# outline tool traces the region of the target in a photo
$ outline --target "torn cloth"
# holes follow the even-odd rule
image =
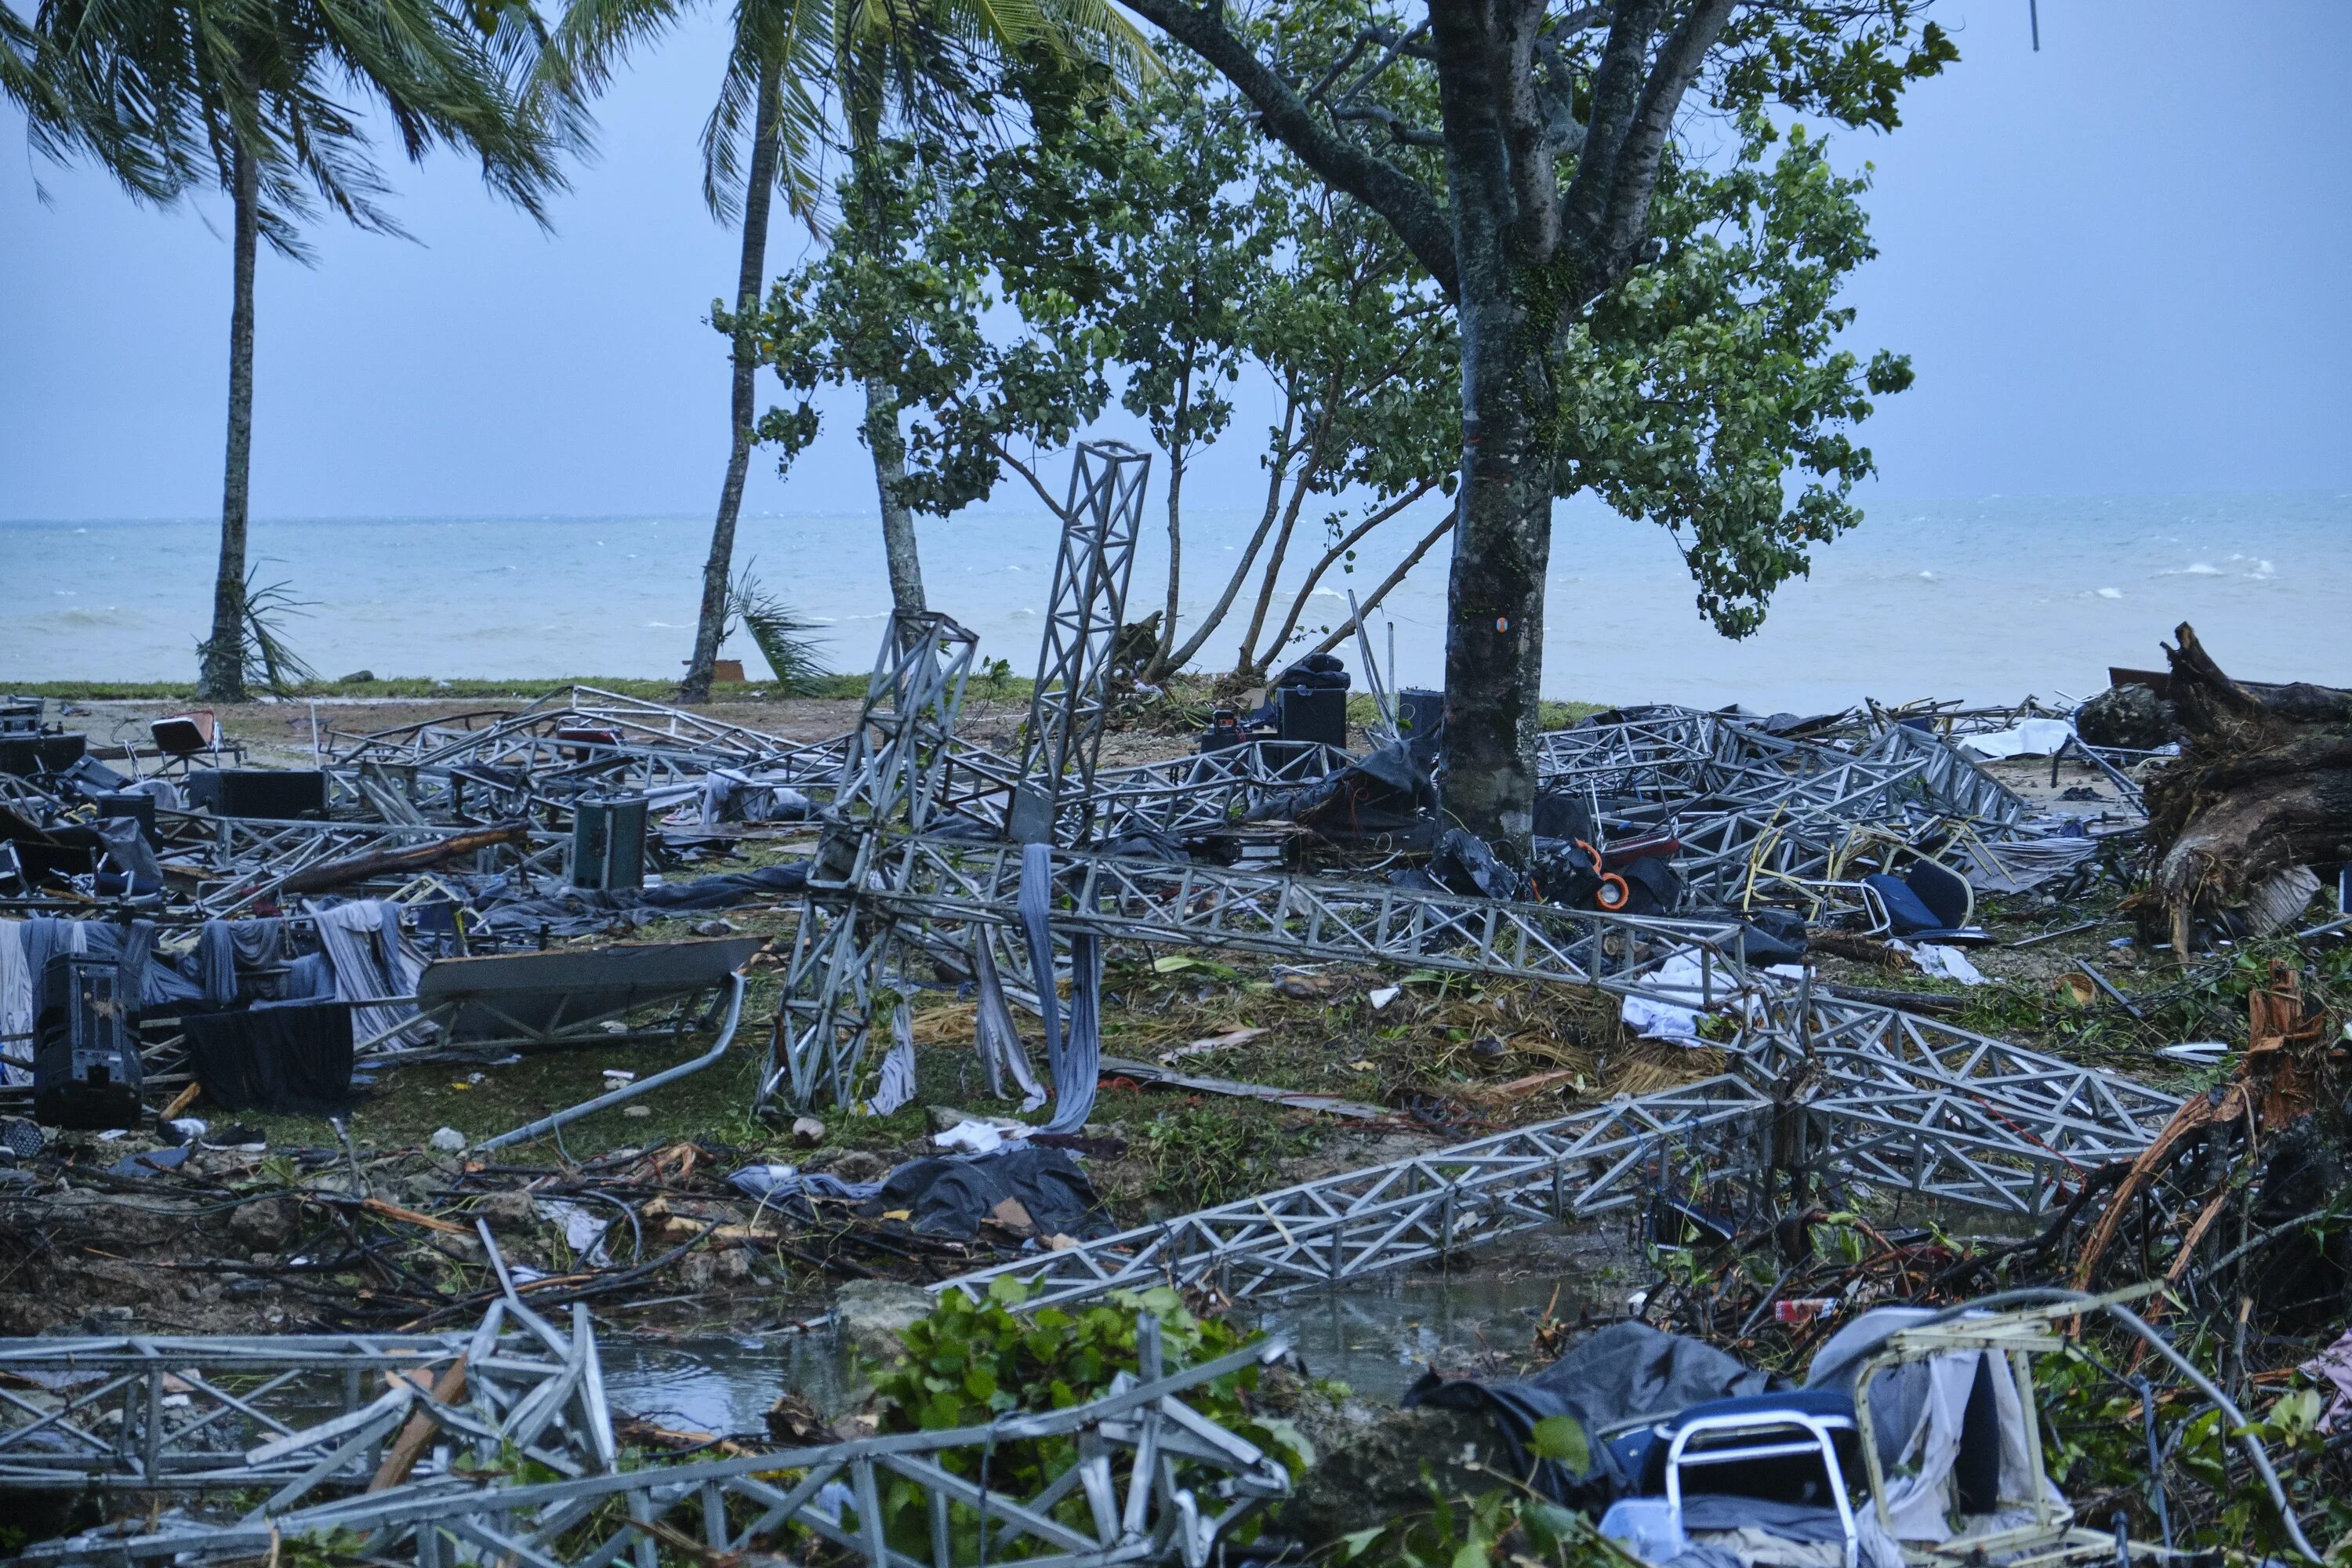
[[[1066,1031],[1055,981],[1050,919],[1053,870],[1051,844],[1024,845],[1018,903],[1045,1035],[1047,1059],[1055,1094],[1055,1116],[1041,1131],[1077,1134],[1093,1111],[1100,1061],[1099,1004],[1102,961],[1100,937],[1089,931],[1071,933],[1072,994]]]
[[[400,929],[398,906],[385,900],[369,900],[323,907],[314,904],[310,907],[334,983],[334,994],[342,1001],[366,1003],[390,998],[406,999],[388,1005],[361,1006],[353,1011],[353,1033],[362,1047],[422,1043],[414,997],[425,964],[422,953]]]

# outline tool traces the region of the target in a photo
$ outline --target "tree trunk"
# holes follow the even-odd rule
[[[877,378],[869,378],[863,384],[867,405],[863,431],[873,458],[880,505],[887,565],[894,608],[901,616],[920,615],[927,608],[913,516],[898,491],[906,477],[904,439],[898,422],[898,406],[894,390]]]
[[[709,700],[715,663],[726,626],[733,547],[756,419],[755,375],[758,360],[751,318],[758,306],[764,272],[764,255],[778,153],[777,75],[772,63],[761,69],[745,206],[733,341],[730,456],[706,567],[693,654],[678,694],[681,701],[697,702]]]
[[[255,159],[239,144],[232,150],[233,237],[233,300],[230,333],[228,415],[220,552],[215,584],[212,635],[201,650],[198,695],[207,700],[228,702],[244,700],[246,584],[251,449],[253,366],[255,341],[255,276],[258,233],[258,170]]]
[[[1442,816],[1510,853],[1524,852],[1532,835],[1545,586],[1552,511],[1552,478],[1541,456],[1528,392],[1522,312],[1514,297],[1520,280],[1495,256],[1465,255],[1460,310],[1465,441],[1457,528],[1449,582],[1445,724],[1438,782]]]
[[[1162,681],[1172,672],[1169,664],[1177,636],[1181,579],[1181,499],[1190,438],[1189,423],[1192,366],[1188,360],[1181,372],[1169,446],[1166,510],[1169,547],[1168,578],[1161,627],[1145,679],[1153,682]]]

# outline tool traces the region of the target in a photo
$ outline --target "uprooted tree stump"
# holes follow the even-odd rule
[[[2200,921],[2226,933],[2256,934],[2297,915],[2315,887],[2310,868],[2352,860],[2352,691],[2303,683],[2271,685],[2235,681],[2222,672],[2185,622],[2177,628],[2178,646],[2165,647],[2172,672],[2167,695],[2185,735],[2180,756],[2157,772],[2146,789],[2153,872],[2135,906],[2149,936],[2169,936],[2177,958],[2186,961]]]
[[[2231,1078],[2188,1100],[2115,1184],[2074,1257],[2072,1283],[2078,1289],[2105,1288],[2153,1277],[2205,1308],[2219,1310],[2242,1298],[2271,1327],[2305,1321],[2335,1324],[2352,1300],[2352,1236],[2330,1222],[2352,1185],[2352,1125],[2346,1110],[2352,1075],[2326,1010],[2305,996],[2294,969],[2273,959],[2266,984],[2249,994],[2249,1047]]]

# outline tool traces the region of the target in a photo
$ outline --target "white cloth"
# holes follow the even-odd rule
[[[1928,942],[1911,943],[1895,940],[1887,944],[1889,948],[1909,956],[1921,971],[1930,975],[1950,979],[1968,987],[1988,984],[1987,979],[1956,946]]]
[[[0,1036],[16,1037],[0,1042],[7,1056],[30,1059],[34,1044],[30,1037],[37,1008],[34,994],[33,979],[23,946],[24,921],[0,918]],[[29,1069],[0,1063],[0,1084],[29,1084],[33,1079]]]
[[[916,1060],[909,1010],[902,1000],[891,1012],[892,1046],[880,1065],[877,1087],[866,1108],[867,1114],[887,1116],[914,1098]]]
[[[1641,982],[1645,990],[1664,994],[1628,994],[1623,1000],[1620,1016],[1628,1033],[1639,1037],[1670,1040],[1695,1047],[1706,1044],[1697,1033],[1700,1010],[1668,998],[1688,997],[1696,1001],[1701,994],[1704,973],[1698,958],[1686,950],[1675,952]]]
[[[2071,721],[2053,719],[2029,719],[2008,730],[1958,737],[1957,745],[1988,760],[2030,755],[2052,755],[2075,733]]]

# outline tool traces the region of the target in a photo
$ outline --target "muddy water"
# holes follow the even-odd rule
[[[1391,1405],[1431,1366],[1453,1372],[1502,1368],[1524,1357],[1546,1307],[1572,1317],[1579,1298],[1549,1268],[1385,1277],[1342,1292],[1313,1293],[1258,1310],[1246,1320],[1270,1331],[1285,1331],[1310,1373],[1347,1383],[1360,1398]],[[609,1394],[614,1408],[668,1427],[720,1433],[763,1432],[762,1414],[782,1392],[794,1391],[826,1415],[837,1415],[851,1403],[852,1383],[845,1352],[831,1335],[821,1332],[770,1337],[705,1337],[672,1340],[602,1338],[600,1347]]]

